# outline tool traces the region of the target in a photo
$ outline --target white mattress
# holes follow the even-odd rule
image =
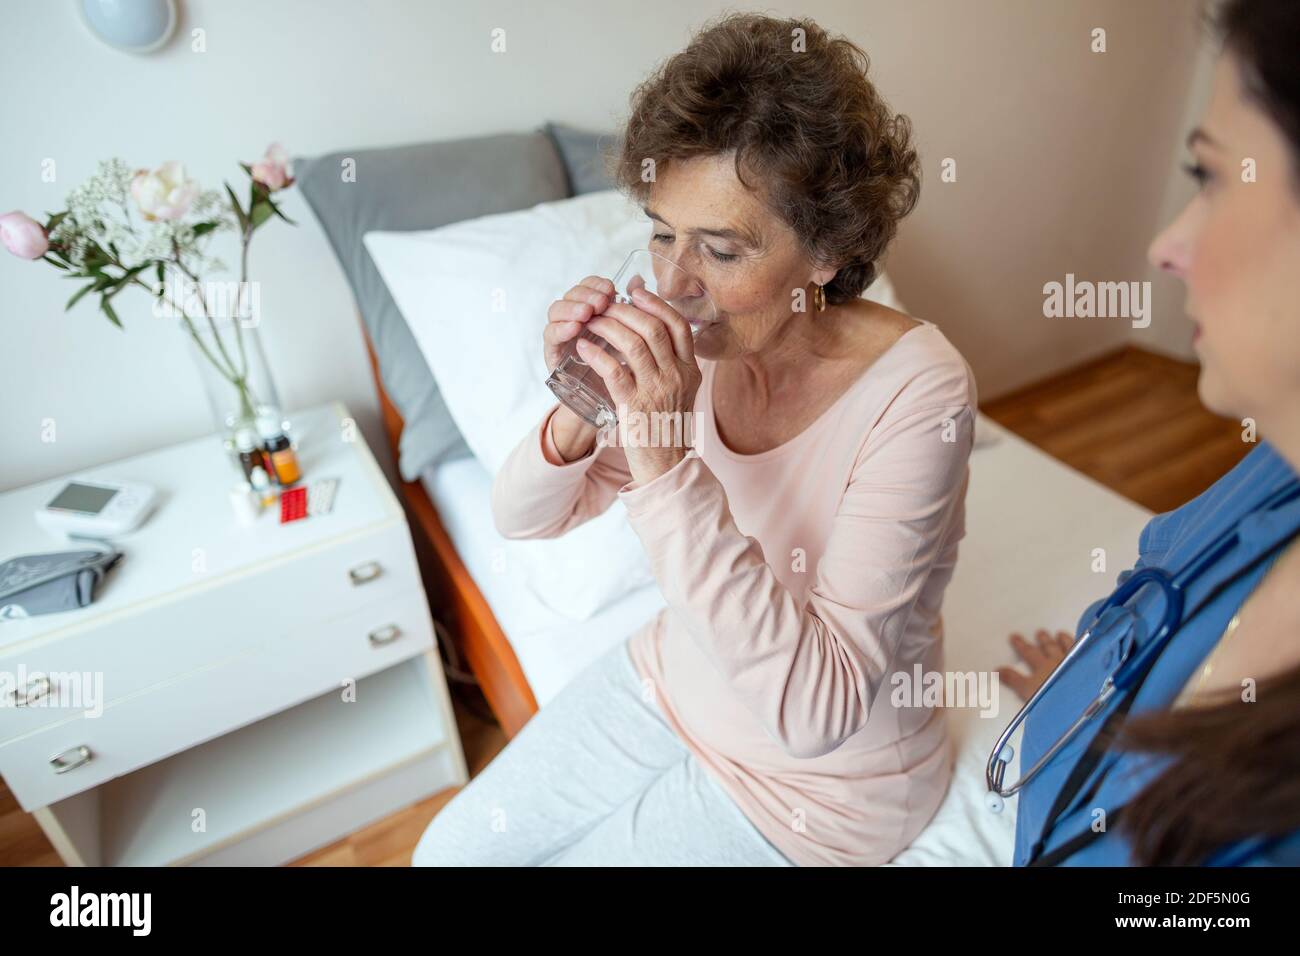
[[[1150,513],[1055,460],[981,416],[967,501],[967,534],[944,604],[946,666],[949,671],[989,671],[1011,660],[1006,638],[1013,630],[1029,633],[1039,627],[1072,631],[1083,608],[1111,589],[1116,574],[1136,561],[1138,536]],[[578,623],[556,614],[498,570],[505,543],[495,529],[490,512],[490,476],[475,459],[464,458],[432,468],[421,477],[455,545],[511,643],[540,705],[544,705],[576,674],[611,645],[624,640],[664,605],[656,585],[642,588]],[[1011,863],[1015,800],[998,816],[985,809],[983,771],[989,748],[1020,704],[1008,689],[1001,689],[997,714],[986,718],[974,709],[948,711],[956,761],[954,783],[931,825],[894,862],[900,865],[1006,865]],[[1096,548],[1105,549],[1106,572],[1092,571]]]

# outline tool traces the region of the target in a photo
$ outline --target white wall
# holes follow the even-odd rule
[[[317,0],[187,0],[181,32],[164,51],[142,58],[115,52],[88,35],[71,2],[9,3],[4,12],[5,52],[0,58],[0,210],[53,211],[101,157],[117,155],[140,167],[179,157],[205,185],[243,182],[236,160],[253,160],[275,138],[298,154],[532,128],[548,118],[603,130],[618,125],[632,87],[722,4],[697,0],[662,0],[651,7],[594,0],[559,3],[477,3]],[[985,399],[1125,342],[1130,334],[1123,320],[1045,320],[1041,286],[1070,272],[1093,280],[1143,279],[1145,247],[1161,215],[1176,142],[1180,139],[1197,32],[1192,5],[1180,0],[1075,2],[824,0],[768,5],[768,12],[807,15],[859,42],[873,57],[873,75],[894,106],[914,117],[928,180],[888,267],[915,313],[939,323],[970,359]],[[0,381],[0,488],[16,486],[210,431],[211,421],[182,334],[150,315],[147,300],[119,298],[127,332],[109,326],[88,298],[69,315],[61,311],[69,291],[49,267],[0,256],[0,317],[5,374]],[[288,408],[340,398],[351,407],[374,445],[380,441],[377,408],[349,291],[317,225],[297,194],[289,193],[285,209],[300,227],[274,223],[259,233],[252,253],[252,277],[261,281],[265,342]],[[939,163],[947,156],[958,160],[958,182],[940,183]],[[1089,30],[1108,30],[1108,52],[1089,53]],[[490,53],[490,30],[506,28],[507,53]],[[205,30],[207,52],[191,52],[189,30]],[[56,159],[58,182],[41,182],[41,163]],[[40,441],[41,421],[53,418],[58,441]]]
[[[1149,329],[1132,329],[1131,342],[1136,346],[1188,361],[1196,361],[1197,357],[1192,345],[1193,324],[1185,316],[1185,287],[1181,281],[1149,265],[1147,280],[1151,282],[1155,316]],[[1185,135],[1198,125],[1209,102],[1215,65],[1219,51],[1219,42],[1206,30],[1198,48],[1181,126],[1182,133],[1173,144],[1168,165],[1170,170],[1178,170],[1190,157],[1185,144]],[[1176,217],[1196,193],[1196,185],[1190,177],[1176,172],[1168,176],[1158,215],[1158,228],[1162,229]]]

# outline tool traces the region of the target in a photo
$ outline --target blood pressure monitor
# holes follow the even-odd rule
[[[68,482],[45,506],[36,512],[37,521],[49,530],[69,535],[108,537],[125,533],[135,529],[148,517],[156,502],[156,489],[145,483],[73,480]]]

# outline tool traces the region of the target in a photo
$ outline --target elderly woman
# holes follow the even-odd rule
[[[699,34],[635,91],[617,175],[651,220],[650,247],[699,279],[721,320],[693,338],[685,320],[662,301],[639,292],[631,304],[613,303],[608,279],[586,278],[551,307],[544,335],[547,364],[585,327],[626,355],[625,367],[598,349],[581,349],[622,411],[646,416],[694,413],[694,447],[608,446],[585,421],[559,405],[522,438],[492,491],[496,525],[508,537],[556,537],[621,501],[646,550],[668,607],[577,677],[431,822],[414,855],[415,864],[611,864],[804,865],[885,863],[913,839],[936,811],[952,773],[942,712],[892,698],[896,676],[942,668],[940,607],[961,539],[976,393],[968,365],[935,325],[860,298],[918,193],[917,162],[905,117],[892,115],[866,76],[866,54],[808,21],[745,15],[722,20]]]

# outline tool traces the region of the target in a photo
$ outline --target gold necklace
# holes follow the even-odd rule
[[[1200,696],[1205,685],[1212,674],[1222,650],[1237,631],[1243,614],[1273,572],[1296,547],[1300,542],[1299,537],[1284,549],[1233,616],[1203,664],[1195,687],[1179,696],[1185,702]]]
[[[1236,631],[1239,625],[1241,617],[1241,610],[1245,608],[1245,604],[1235,613],[1203,664],[1195,687],[1185,696],[1189,699],[1196,698],[1200,696],[1205,685],[1212,673],[1218,657],[1222,649]]]

